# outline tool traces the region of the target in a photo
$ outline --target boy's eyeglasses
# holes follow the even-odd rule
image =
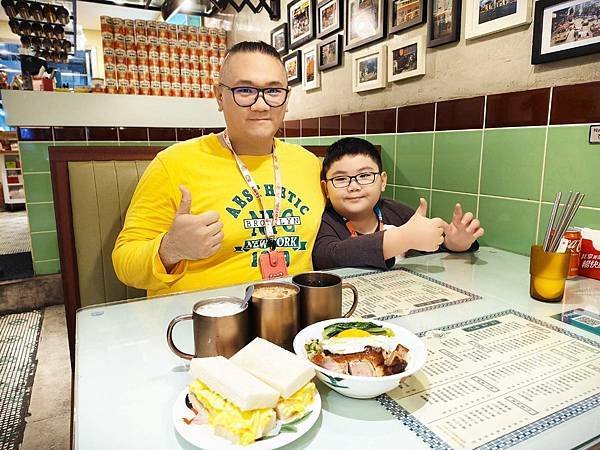
[[[365,172],[352,176],[339,176],[326,179],[327,181],[331,181],[333,187],[338,188],[343,188],[348,187],[351,183],[353,179],[360,185],[368,185],[374,183],[377,175],[380,175],[380,172]]]
[[[236,104],[241,107],[250,107],[255,104],[261,94],[266,104],[271,107],[280,107],[286,102],[289,92],[289,88],[275,88],[271,87],[267,88],[258,88],[246,86],[232,87],[220,83],[219,86],[223,87],[231,91]]]

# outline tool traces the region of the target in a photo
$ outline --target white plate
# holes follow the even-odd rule
[[[188,392],[187,388],[178,396],[173,408],[173,423],[178,433],[189,443],[205,450],[266,450],[275,449],[291,443],[309,431],[319,418],[321,410],[321,399],[317,390],[313,402],[307,409],[313,411],[306,419],[296,425],[297,432],[285,432],[263,441],[258,441],[246,446],[237,445],[226,439],[215,435],[211,426],[207,424],[201,425],[192,424],[188,425],[182,420],[183,418],[192,419],[195,414],[185,405],[185,398]]]

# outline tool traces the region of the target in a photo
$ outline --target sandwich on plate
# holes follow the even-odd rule
[[[194,411],[197,415],[190,423],[197,424],[209,423],[216,435],[226,438],[236,444],[247,445],[267,435],[276,426],[276,414],[274,409],[279,399],[279,393],[252,375],[240,368],[223,356],[191,359],[190,372],[194,380],[189,386],[189,393],[188,398]]]
[[[188,401],[196,416],[193,420],[185,421],[189,424],[209,424],[217,436],[223,437],[236,444],[248,445],[260,439],[273,436],[285,430],[285,425],[298,421],[310,413],[309,408],[313,403],[316,392],[315,384],[311,381],[316,373],[306,361],[268,341],[257,338],[229,359],[221,356],[191,359],[190,371],[193,380],[189,387]]]
[[[315,396],[316,388],[312,380],[315,375],[315,371],[307,361],[267,340],[257,337],[251,342],[231,357],[230,361],[247,371],[280,393],[280,397],[276,406],[277,418],[286,421],[302,416],[309,405],[311,405]]]

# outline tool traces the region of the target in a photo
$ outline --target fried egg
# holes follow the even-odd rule
[[[362,330],[349,329],[342,332],[336,336],[322,341],[323,349],[335,354],[345,354],[361,352],[368,346],[381,348],[388,351],[393,351],[399,343],[398,339],[382,335],[373,335]]]

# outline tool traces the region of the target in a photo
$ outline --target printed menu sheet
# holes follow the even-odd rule
[[[481,297],[445,283],[407,269],[400,268],[387,271],[345,277],[344,281],[355,286],[360,294],[357,308],[352,317],[369,318],[376,318],[385,320],[422,311],[451,305],[481,298]],[[343,289],[343,311],[348,311],[352,303],[352,295],[350,289]]]
[[[563,422],[600,406],[600,342],[580,336],[516,311],[509,310],[420,334],[428,350],[428,360],[421,371],[405,380],[394,390],[377,398],[381,404],[416,433],[434,449],[502,449],[514,445]]]

